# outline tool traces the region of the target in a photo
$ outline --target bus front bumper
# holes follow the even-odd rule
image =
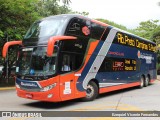
[[[45,101],[52,102],[60,102],[61,100],[59,96],[58,90],[55,89],[44,92],[32,92],[23,90],[19,88],[16,88],[17,94],[19,97],[30,99],[35,100]]]

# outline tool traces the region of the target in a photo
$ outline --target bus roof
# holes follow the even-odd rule
[[[77,14],[59,14],[61,15],[57,15],[46,17],[41,19],[40,21],[53,19],[58,17],[62,18],[63,17],[67,19],[68,20],[69,20],[75,17],[88,20],[92,22],[96,23],[100,25],[104,26],[108,27],[106,26],[111,26],[112,27],[120,32],[128,34],[133,36],[134,37],[135,37],[144,41],[151,42],[149,43],[155,44],[155,43],[151,41],[141,37],[129,32],[123,30],[115,27],[111,25],[109,25],[100,21],[93,19],[91,19],[87,17]]]
[[[71,19],[75,17],[84,19],[89,20],[100,25],[104,26],[108,26],[108,24],[102,22],[94,19],[90,19],[90,18],[77,14],[59,14],[61,15],[56,15],[47,17],[40,20],[45,20],[54,19],[56,17],[63,17],[67,19]]]

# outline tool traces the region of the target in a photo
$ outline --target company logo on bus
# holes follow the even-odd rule
[[[138,51],[137,55],[139,59],[142,58],[140,59],[145,59],[146,60],[146,64],[151,64],[152,62],[153,59],[154,61],[154,56],[153,58],[152,54],[143,53],[139,51]]]
[[[90,34],[90,31],[88,27],[86,26],[85,25],[82,29],[82,32],[85,34],[83,35],[87,35],[86,36]]]
[[[30,87],[37,87],[37,85],[33,83],[27,83],[21,82],[22,87],[23,86]]]

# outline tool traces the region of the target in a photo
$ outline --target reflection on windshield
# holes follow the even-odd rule
[[[54,19],[50,20],[45,20],[34,23],[28,31],[25,36],[24,39],[39,37],[52,36],[50,35],[54,36],[57,35],[61,32],[61,28],[63,24],[64,20],[62,19]]]
[[[57,50],[56,46],[55,49],[55,50],[52,56],[53,57],[47,57],[46,54],[46,47],[37,47],[35,48],[25,48],[21,50],[19,58],[18,66],[16,70],[16,72],[22,75],[33,75],[40,76],[49,75],[53,75],[55,73],[56,67]]]

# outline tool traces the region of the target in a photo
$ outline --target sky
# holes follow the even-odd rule
[[[89,16],[87,17],[95,19],[96,18],[101,18],[109,20],[114,22],[125,26],[130,29],[132,29],[136,28],[139,24],[140,22],[150,20],[160,20],[160,0],[71,0],[72,4],[71,2],[70,7],[75,11],[84,12],[82,11],[89,12]]]

